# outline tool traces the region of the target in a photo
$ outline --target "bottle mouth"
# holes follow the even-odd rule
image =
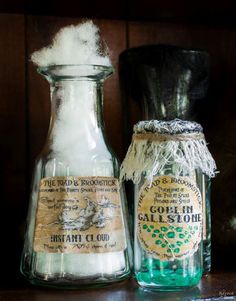
[[[80,80],[104,80],[114,72],[114,70],[112,66],[97,65],[89,65],[85,64],[87,65],[53,65],[44,67],[40,67],[36,70],[48,79],[53,81],[60,80],[73,80],[71,79]]]
[[[173,120],[154,120],[140,121],[136,124],[134,126],[134,133],[137,134],[155,133],[157,134],[172,135],[187,134],[200,133],[204,132],[202,126],[198,123],[194,121],[190,121],[178,119],[177,118]]]
[[[149,58],[151,56],[151,58],[165,54],[166,55],[172,55],[181,54],[185,56],[186,58],[196,56],[201,57],[207,59],[205,60],[209,59],[209,54],[205,49],[197,48],[191,48],[185,47],[185,48],[178,46],[174,45],[162,44],[153,44],[151,45],[145,45],[137,47],[130,48],[123,51],[119,56],[123,59],[130,55],[132,56],[131,59],[134,59],[135,55],[139,59],[142,57],[146,58],[145,57]]]

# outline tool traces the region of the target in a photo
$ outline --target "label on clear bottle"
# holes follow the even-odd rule
[[[142,186],[139,195],[137,207],[137,226],[136,230],[141,244],[145,251],[152,254],[152,256],[161,260],[166,261],[176,259],[182,259],[191,255],[198,249],[202,236],[202,200],[200,191],[193,180],[188,177],[159,176],[154,178],[151,184],[147,182]]]
[[[126,240],[121,200],[120,196],[118,179],[110,177],[53,177],[43,178],[40,182],[34,239],[34,252],[59,253],[101,253],[123,251],[126,247]]]

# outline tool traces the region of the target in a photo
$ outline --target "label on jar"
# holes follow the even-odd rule
[[[154,257],[164,261],[178,259],[182,259],[191,255],[198,249],[202,236],[202,201],[201,194],[196,184],[190,177],[159,176],[154,178],[152,183],[146,182],[142,187],[138,196],[137,213],[137,233],[141,245],[146,252],[150,253]]]
[[[118,180],[110,177],[53,177],[43,178],[40,182],[34,239],[34,252],[59,253],[95,253],[116,252],[126,249],[126,240]]]

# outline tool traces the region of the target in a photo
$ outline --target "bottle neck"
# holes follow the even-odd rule
[[[80,151],[91,149],[97,147],[104,141],[103,132],[102,105],[103,96],[102,93],[102,85],[100,82],[88,80],[62,80],[51,83],[51,119],[49,133],[50,149],[56,153],[61,152],[66,152],[70,149],[75,149],[79,147]]]
[[[186,70],[186,71],[169,81],[165,74],[158,77],[154,76],[154,80],[150,77],[144,84],[144,111],[144,119],[148,119],[171,120],[175,118],[186,119],[188,112],[189,114],[190,104],[189,93],[188,93],[191,77],[191,73]]]

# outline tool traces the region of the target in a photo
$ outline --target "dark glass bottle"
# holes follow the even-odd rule
[[[209,70],[209,55],[206,51],[197,49],[187,49],[175,46],[167,45],[149,45],[128,49],[120,55],[120,73],[121,85],[123,96],[124,113],[125,118],[124,122],[125,126],[124,130],[126,145],[129,145],[132,133],[132,125],[139,120],[150,120],[154,119],[161,120],[171,120],[177,118],[185,120],[196,120],[197,108],[200,101],[203,101],[206,96],[208,86]],[[204,272],[209,272],[211,267],[211,246],[210,203],[210,182],[207,176],[202,175],[201,186],[202,194],[206,196],[204,210],[206,213],[205,231],[203,232],[204,244]],[[136,120],[130,113],[130,108],[135,105],[141,109],[141,115]]]

